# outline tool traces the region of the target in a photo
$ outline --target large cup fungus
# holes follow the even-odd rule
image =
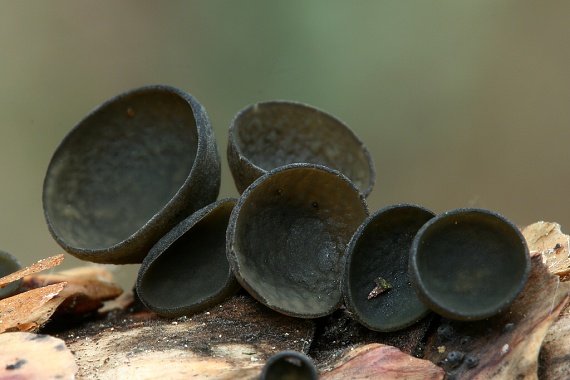
[[[75,126],[63,140],[55,152],[48,167],[43,186],[43,207],[48,227],[55,240],[70,254],[87,261],[119,264],[141,262],[152,246],[167,232],[191,213],[215,200],[218,194],[221,174],[220,161],[213,132],[204,107],[191,95],[181,90],[166,86],[149,86],[123,93],[99,106]]]

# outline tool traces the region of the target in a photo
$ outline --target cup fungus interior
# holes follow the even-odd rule
[[[50,163],[44,184],[44,210],[52,233],[64,244],[85,249],[106,249],[123,241],[136,232],[165,206],[184,184],[191,171],[197,154],[199,137],[194,114],[186,99],[177,92],[164,88],[150,88],[128,93],[104,104],[85,118],[70,132],[57,149]]]
[[[401,204],[388,207],[379,211],[367,219],[356,232],[350,243],[346,259],[345,295],[347,306],[353,313],[355,319],[368,328],[377,331],[392,331],[404,328],[416,322],[426,315],[430,311],[418,298],[409,281],[408,268],[409,251],[416,233],[430,219],[436,215],[430,211],[414,205]]]
[[[521,233],[511,222],[491,211],[475,209],[461,209],[439,215],[424,225],[416,237],[411,250],[410,263],[410,274],[415,288],[421,298],[435,311],[451,319],[470,320],[483,319],[502,311],[513,301],[523,288],[528,278],[530,270],[530,260],[527,245]]]
[[[237,290],[239,286],[230,268],[226,255],[226,231],[230,215],[235,203],[235,199],[224,199],[195,213],[177,226],[155,245],[141,266],[137,283],[137,292],[144,304],[162,316],[178,316],[192,313],[214,304]]]
[[[245,109],[237,115],[230,129],[230,137],[243,158],[262,170],[267,171],[292,163],[312,163],[326,166],[339,171],[348,177],[366,195],[371,191],[374,179],[372,161],[368,152],[364,145],[350,129],[343,122],[320,110],[300,103],[281,101],[275,101],[255,104]]]
[[[244,192],[232,214],[228,231],[228,257],[238,280],[252,295],[266,305],[285,314],[300,317],[316,317],[329,314],[339,306],[341,298],[340,281],[343,270],[345,248],[353,233],[366,217],[368,212],[363,196],[349,180],[341,174],[328,168],[305,164],[296,164],[280,168],[268,173],[256,181]]]

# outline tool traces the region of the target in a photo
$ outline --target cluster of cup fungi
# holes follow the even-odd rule
[[[460,209],[438,214],[413,204],[395,204],[370,215],[365,199],[374,185],[373,161],[365,145],[343,122],[321,110],[300,103],[285,101],[260,102],[242,109],[230,125],[227,152],[229,166],[240,198],[218,199],[221,177],[220,157],[212,128],[204,107],[190,94],[170,86],[148,86],[123,93],[97,107],[72,129],[57,148],[48,167],[43,188],[43,204],[48,227],[55,240],[70,254],[90,262],[120,264],[142,262],[136,283],[136,293],[144,305],[161,316],[177,317],[202,311],[232,296],[242,287],[264,305],[285,315],[302,318],[324,317],[344,305],[358,322],[374,331],[395,331],[415,323],[432,311],[454,320],[481,320],[502,311],[517,297],[529,277],[530,263],[526,242],[516,226],[502,216],[484,209]],[[302,373],[299,378],[317,378],[314,366],[305,355],[286,351],[269,359],[262,378],[278,378],[278,373]]]

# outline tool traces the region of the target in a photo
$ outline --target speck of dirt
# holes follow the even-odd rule
[[[5,369],[8,370],[15,370],[21,368],[25,363],[26,365],[27,361],[23,359],[21,359],[12,364],[10,364],[6,365]]]

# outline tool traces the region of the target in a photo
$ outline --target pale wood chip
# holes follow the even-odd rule
[[[62,262],[64,258],[64,254],[58,254],[41,260],[36,263],[29,266],[4,277],[0,278],[0,288],[2,288],[8,284],[12,282],[16,281],[26,276],[42,271],[49,269],[58,265]]]
[[[544,263],[551,273],[558,275],[563,281],[570,280],[570,253],[569,249],[570,241],[570,236],[561,232],[561,228],[558,223],[546,222],[541,221],[530,225],[524,228],[522,232],[527,242],[532,257],[540,254]]]
[[[15,295],[6,299],[0,300],[0,333],[11,331],[26,331],[31,332],[36,331],[50,318],[57,308],[66,298],[57,296],[65,288],[66,283],[62,282]]]
[[[82,278],[86,280],[95,280],[103,282],[114,282],[114,277],[111,271],[107,270],[104,266],[94,265],[86,266],[77,267],[57,272],[59,275],[63,275],[67,276],[72,277]]]
[[[31,380],[36,379],[74,379],[78,369],[72,353],[65,345],[64,341],[60,339],[46,335],[26,333],[27,332],[14,332],[0,335],[0,378],[5,379]]]

